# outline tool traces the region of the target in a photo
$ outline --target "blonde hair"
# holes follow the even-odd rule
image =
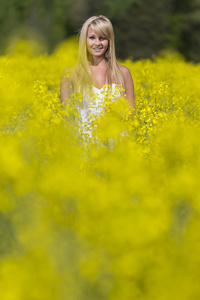
[[[101,16],[93,16],[88,19],[83,25],[80,31],[79,42],[79,48],[78,59],[73,76],[74,80],[74,88],[78,89],[86,87],[88,84],[92,84],[92,75],[89,67],[90,63],[90,56],[87,49],[87,35],[89,26],[95,31],[103,37],[108,39],[108,48],[105,54],[105,58],[107,66],[107,74],[108,84],[116,83],[117,84],[121,84],[124,88],[124,77],[119,65],[117,62],[115,53],[114,34],[113,27],[109,19],[104,16],[100,15]]]

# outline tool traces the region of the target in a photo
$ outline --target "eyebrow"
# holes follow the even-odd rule
[[[97,34],[89,34],[88,37],[93,37],[98,36]],[[100,38],[102,38],[106,39],[106,37],[102,35],[99,35],[99,39]]]

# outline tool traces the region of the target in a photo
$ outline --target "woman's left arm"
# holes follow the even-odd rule
[[[134,108],[135,111],[135,99],[134,86],[132,77],[130,72],[128,68],[122,65],[120,65],[121,70],[123,74],[125,82],[125,90],[126,98],[130,106]]]

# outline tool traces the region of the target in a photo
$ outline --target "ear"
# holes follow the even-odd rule
[[[106,49],[105,56],[106,60],[109,60],[110,58],[110,49],[108,45],[107,51]]]
[[[108,46],[106,52],[108,52],[109,54],[110,50],[110,43],[109,41]]]

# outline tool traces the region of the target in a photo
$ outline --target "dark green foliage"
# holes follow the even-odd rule
[[[169,46],[177,50],[184,55],[186,59],[194,61],[199,63],[200,57],[200,34],[199,36],[200,28],[200,0],[183,0],[185,1],[177,0],[172,0],[172,8],[170,17],[171,21],[170,31]]]
[[[193,61],[198,62],[200,61],[200,0],[194,0],[192,1],[193,5],[193,9],[191,9],[185,14],[185,18],[181,33],[181,37],[180,38],[182,42],[181,46],[177,49],[184,54],[186,58]]]
[[[84,22],[89,16],[102,14],[110,18],[114,26],[116,41],[117,56],[122,59],[129,57],[133,57],[134,59],[149,58],[163,50],[172,49],[181,53],[186,59],[198,62],[200,59],[200,39],[199,35],[200,23],[200,0],[161,0],[157,1],[151,0],[79,0],[75,1],[71,0],[43,0],[39,1],[29,0],[0,0],[0,53],[4,52],[8,44],[10,44],[13,37],[20,37],[26,39],[36,39],[46,46],[50,53],[57,44],[72,35],[76,35]]]
[[[119,16],[115,16],[113,19],[113,23],[115,28],[116,36],[117,52],[118,56],[125,59],[128,55],[134,58],[134,59],[147,58],[151,57],[152,54],[156,54],[160,52],[166,46],[168,39],[168,33],[170,29],[169,17],[170,13],[170,6],[167,0],[161,0],[156,2],[151,0],[141,0],[133,3]]]

